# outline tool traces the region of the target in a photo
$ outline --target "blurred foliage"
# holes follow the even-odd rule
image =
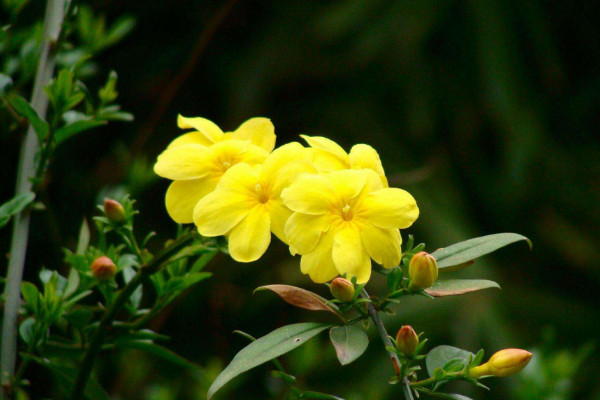
[[[139,200],[141,229],[169,236],[173,227],[163,207],[167,182],[155,179],[150,170],[155,156],[180,132],[175,126],[176,114],[204,116],[229,129],[252,116],[263,115],[274,120],[279,144],[298,139],[297,133],[325,134],[348,148],[351,143],[366,142],[378,149],[392,184],[405,188],[416,197],[422,216],[409,232],[435,249],[463,239],[499,231],[521,232],[535,243],[532,252],[512,247],[475,264],[473,274],[502,282],[503,291],[473,294],[460,300],[442,299],[434,309],[426,298],[409,299],[385,324],[398,328],[405,322],[428,334],[431,346],[445,342],[474,351],[482,347],[492,352],[503,347],[539,348],[543,328],[550,325],[557,333],[551,351],[539,353],[539,360],[568,369],[576,364],[582,344],[598,338],[600,315],[595,294],[600,291],[599,232],[600,164],[597,130],[600,117],[600,35],[597,2],[538,1],[356,0],[322,2],[308,1],[136,1],[91,0],[89,19],[105,14],[107,26],[120,26],[124,14],[136,17],[138,25],[121,44],[104,50],[103,43],[94,43],[94,31],[79,33],[81,42],[101,51],[92,67],[107,74],[110,68],[119,72],[120,104],[136,116],[134,123],[101,127],[85,137],[73,137],[58,148],[47,189],[49,212],[34,216],[26,280],[35,280],[38,265],[61,265],[60,247],[75,245],[81,215],[90,214],[102,191],[124,188]],[[208,268],[215,274],[206,291],[193,291],[150,326],[173,337],[169,347],[206,367],[201,373],[189,375],[138,352],[102,360],[99,379],[111,390],[131,399],[201,398],[218,372],[246,342],[229,333],[238,328],[258,337],[281,325],[310,317],[263,293],[251,294],[256,286],[279,282],[313,288],[282,245],[254,265],[235,265],[221,254]],[[357,363],[339,370],[334,351],[323,336],[282,360],[288,370],[316,390],[333,391],[347,399],[396,399],[397,387],[384,385],[390,371],[370,366],[386,362],[382,349],[373,345]],[[8,131],[8,117],[0,115],[0,199],[12,198],[20,137]],[[236,380],[221,394],[221,398],[268,398],[282,389],[264,366]],[[600,368],[597,348],[582,361],[564,398],[593,399],[600,397],[600,387],[592,372]],[[527,381],[512,379],[490,382],[492,392],[460,390],[474,398],[499,399],[526,393]],[[2,64],[20,72],[14,84],[27,86],[34,69],[35,51],[26,49],[18,66],[3,57]],[[21,13],[22,22],[31,21],[43,10],[43,2],[29,2]],[[9,230],[0,231],[0,247],[7,252]],[[106,82],[98,76],[90,82],[98,88]],[[36,41],[30,35],[17,40]],[[461,323],[440,323],[454,318]]]

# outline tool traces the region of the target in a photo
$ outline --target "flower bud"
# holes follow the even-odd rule
[[[397,348],[403,353],[408,356],[410,356],[414,354],[418,345],[419,345],[419,340],[418,336],[414,330],[411,325],[406,325],[401,327],[397,334],[396,340]]]
[[[423,251],[414,255],[409,264],[409,272],[410,282],[409,289],[414,290],[426,289],[432,286],[438,276],[438,270],[437,263],[434,257]]]
[[[125,220],[126,214],[125,216],[125,211],[122,205],[118,202],[112,199],[105,198],[104,203],[104,212],[106,216],[111,222],[116,223],[121,223]]]
[[[116,274],[117,268],[114,262],[109,258],[105,256],[101,256],[94,260],[91,266],[91,271],[93,276],[99,280],[108,280],[112,278]]]
[[[523,349],[504,349],[494,354],[487,363],[481,365],[473,368],[469,372],[469,377],[476,378],[486,375],[490,375],[500,377],[506,377],[515,374],[523,369],[529,362],[533,354]]]
[[[338,277],[333,280],[330,285],[330,291],[333,296],[338,300],[345,302],[349,302],[353,300],[355,292],[355,289],[352,283],[344,278]]]

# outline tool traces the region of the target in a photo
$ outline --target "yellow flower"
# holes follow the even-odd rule
[[[232,167],[226,172],[214,191],[199,201],[194,210],[194,222],[197,226],[199,233],[205,236],[214,236],[227,235],[229,239],[229,250],[231,257],[240,262],[251,262],[261,257],[269,246],[272,232],[285,243],[284,226],[292,212],[283,204],[280,194],[300,173],[317,173],[312,164],[312,153],[298,143],[294,142],[280,147],[271,153],[262,166],[253,167],[246,163],[240,163]]]
[[[314,153],[315,159],[315,166],[321,172],[326,173],[339,170],[348,169],[368,169],[372,170],[378,174],[384,187],[388,187],[387,179],[379,156],[376,150],[371,146],[364,144],[358,144],[353,146],[349,154],[344,151],[343,148],[333,141],[325,137],[315,136],[300,135],[311,147]]]
[[[245,122],[233,132],[224,133],[216,124],[204,118],[186,118],[180,115],[178,119],[179,127],[185,129],[192,128],[196,131],[184,134],[174,140],[158,158],[153,170],[162,177],[174,180],[167,191],[165,201],[167,210],[172,219],[179,223],[193,223],[193,210],[200,199],[214,190],[224,173],[235,164],[242,162],[252,165],[261,164],[273,149],[275,144],[274,127],[268,118],[253,118]]]
[[[292,254],[302,254],[301,271],[318,283],[328,282],[339,274],[347,274],[347,279],[356,275],[358,283],[368,282],[371,271],[371,259],[389,269],[399,264],[401,257],[401,237],[398,229],[407,228],[417,219],[419,212],[414,198],[406,191],[395,188],[384,188],[379,175],[369,169],[335,171],[325,175],[302,175],[281,194],[286,206],[294,212],[285,225],[285,232]]]

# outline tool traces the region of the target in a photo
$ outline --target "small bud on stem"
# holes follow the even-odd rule
[[[523,349],[504,349],[494,354],[487,363],[480,365],[469,370],[469,378],[478,378],[482,376],[489,375],[500,377],[506,377],[515,374],[523,369],[529,362],[533,354]]]
[[[338,300],[344,302],[348,302],[352,301],[354,297],[355,291],[353,284],[349,281],[343,278],[339,277],[333,280],[330,285],[330,290],[332,295]]]
[[[91,266],[92,275],[99,280],[108,280],[112,278],[117,273],[117,268],[114,262],[109,258],[105,256],[101,256],[94,260]]]
[[[105,215],[111,222],[119,224],[125,221],[125,211],[122,205],[118,202],[112,199],[104,199],[104,211]]]
[[[437,263],[434,257],[423,251],[414,255],[409,264],[409,274],[410,280],[409,289],[414,290],[419,290],[426,289],[432,286],[437,279],[438,275],[438,270]]]
[[[411,325],[406,325],[401,327],[397,334],[396,340],[397,348],[403,353],[408,356],[412,356],[415,352],[419,344],[419,340],[418,336],[414,330]]]

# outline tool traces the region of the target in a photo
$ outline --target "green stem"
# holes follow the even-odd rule
[[[437,378],[431,377],[420,381],[411,382],[410,385],[412,387],[420,387],[429,385],[438,382]],[[446,381],[450,379],[452,379],[459,378],[463,376],[463,371],[458,371],[456,372],[445,373],[443,380]]]
[[[370,300],[367,304],[368,306],[368,312],[376,328],[385,347],[394,347],[390,339],[386,329],[377,311]],[[397,354],[387,349],[386,350],[391,360],[396,375],[400,375],[400,366],[401,364]],[[403,390],[406,400],[414,400],[410,387],[409,381],[406,377],[402,377]],[[365,289],[361,293],[361,297],[371,300]]]
[[[150,277],[154,273],[159,270],[168,263],[171,257],[192,241],[193,237],[190,233],[181,237],[157,255],[146,264],[141,266],[137,273],[119,293],[117,297],[107,310],[101,319],[97,330],[92,338],[83,358],[78,374],[76,378],[71,398],[74,400],[82,398],[87,382],[91,374],[96,358],[100,351],[107,336],[111,330],[113,321],[136,289]]]
[[[13,228],[6,285],[4,295],[6,299],[2,330],[2,348],[0,358],[0,376],[2,385],[9,385],[15,368],[17,349],[17,315],[20,304],[20,291],[28,240],[30,216],[28,208],[15,216]],[[31,101],[31,105],[41,118],[45,118],[49,100],[42,89],[53,76],[55,64],[55,45],[60,33],[64,15],[65,0],[48,0],[44,22],[44,33]],[[17,176],[16,194],[26,193],[32,190],[31,178],[35,175],[35,156],[39,148],[39,143],[35,132],[30,124],[21,150]]]

